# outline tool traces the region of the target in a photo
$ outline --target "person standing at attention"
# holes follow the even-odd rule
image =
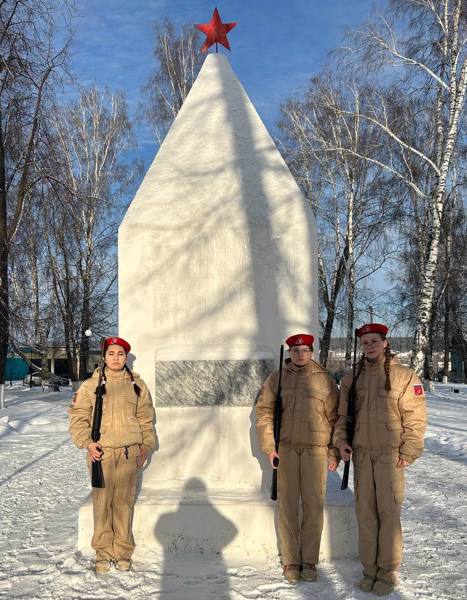
[[[318,561],[323,524],[323,513],[328,469],[333,472],[337,467],[337,451],[331,444],[333,427],[337,418],[338,390],[334,380],[328,372],[312,358],[314,337],[308,334],[296,334],[286,340],[290,355],[282,367],[282,413],[279,451],[276,453],[273,429],[274,410],[279,377],[278,371],[271,374],[264,383],[257,398],[256,411],[256,430],[261,449],[266,453],[273,468],[278,468],[278,526],[281,557],[285,577],[289,583],[297,583],[301,577],[304,581],[314,581],[317,577],[316,565]],[[299,511],[300,499],[302,504],[302,519],[299,523]],[[278,467],[274,466],[274,459],[279,459]]]
[[[426,423],[426,400],[421,382],[412,369],[402,366],[392,353],[387,338],[388,328],[385,324],[369,323],[356,330],[364,354],[355,369],[355,428],[352,447],[348,444],[346,426],[349,391],[352,385],[352,372],[347,373],[342,379],[340,392],[339,415],[333,438],[334,445],[339,448],[341,457],[347,462],[352,457],[354,468],[354,495],[359,534],[359,554],[363,569],[363,576],[359,584],[361,590],[379,595],[391,594],[397,582],[397,574],[402,558],[402,534],[400,518],[405,486],[404,482],[405,468],[414,462],[423,452]]]
[[[96,553],[95,569],[98,574],[108,573],[113,563],[119,571],[131,570],[131,558],[135,545],[132,530],[132,522],[138,472],[145,464],[148,454],[156,445],[156,436],[154,426],[154,410],[147,386],[140,377],[132,372],[126,364],[127,356],[131,348],[128,342],[118,337],[106,338],[103,344],[104,367],[100,390],[98,390],[100,369],[96,369],[91,377],[82,383],[69,410],[69,430],[73,441],[77,447],[87,449],[87,463],[90,471],[92,461],[101,461],[105,487],[92,489],[94,528],[92,546]],[[91,432],[96,395],[100,391],[104,397],[99,442],[92,442]]]

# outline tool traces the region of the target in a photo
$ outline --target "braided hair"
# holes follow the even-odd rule
[[[365,355],[366,354],[362,353],[357,363],[356,378],[355,377],[356,381],[360,375],[365,363]]]
[[[386,391],[390,391],[391,389],[390,374],[390,366],[391,360],[394,355],[391,351],[389,341],[387,341],[387,345],[385,349],[385,353],[384,368],[386,377],[386,381],[385,386]],[[386,339],[385,335],[382,339]]]
[[[387,344],[384,353],[384,369],[386,378],[385,387],[386,391],[391,391],[390,372],[390,364],[392,359],[394,355],[391,350],[390,344],[385,335],[378,333],[382,340],[386,340]],[[360,359],[359,364],[359,369],[357,377],[359,375],[365,359],[365,354],[363,353]]]
[[[124,369],[130,376],[135,392],[138,398],[140,397],[141,393],[141,389],[137,384],[134,379],[134,377],[133,373],[127,365],[125,363]]]
[[[139,399],[142,390],[135,381],[133,373],[125,363],[124,369],[129,375],[136,394]],[[105,371],[107,367],[104,363],[102,380],[101,385],[96,387],[96,395],[100,392],[103,397],[106,392],[106,375]]]

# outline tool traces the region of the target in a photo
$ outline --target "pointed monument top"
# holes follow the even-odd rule
[[[238,206],[239,213],[265,211],[289,211],[290,201],[306,204],[298,187],[264,124],[232,68],[228,56],[220,53],[208,53],[196,80],[158,151],[125,217],[124,222],[145,227],[152,219],[167,232],[181,217],[191,221],[193,214],[217,213],[218,203],[222,197],[223,206]],[[292,229],[293,218],[289,218],[287,228]],[[180,213],[182,204],[187,208]]]
[[[206,34],[206,39],[201,49],[202,52],[207,52],[210,46],[216,43],[216,53],[217,51],[217,43],[221,44],[229,50],[230,50],[230,45],[226,34],[233,29],[237,24],[236,22],[228,23],[223,23],[221,19],[217,8],[215,8],[210,22],[205,24],[195,24],[195,27]]]

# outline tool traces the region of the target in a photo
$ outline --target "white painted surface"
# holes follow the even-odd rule
[[[155,359],[158,361],[168,361],[181,360],[185,361],[196,360],[204,361],[209,360],[233,360],[260,359],[273,360],[274,356],[271,350],[259,347],[252,351],[250,346],[236,346],[230,345],[212,344],[202,347],[190,345],[180,345],[173,347],[163,347],[155,351]]]
[[[157,409],[157,429],[160,448],[153,456],[145,474],[145,487],[157,489],[161,487],[174,487],[178,484],[182,486],[189,477],[198,477],[209,482],[209,486],[220,488],[246,488],[257,491],[262,485],[263,472],[270,472],[265,458],[258,447],[255,433],[253,407],[230,407],[216,406],[214,407],[166,407]]]

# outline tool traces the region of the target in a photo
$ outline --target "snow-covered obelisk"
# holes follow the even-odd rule
[[[144,476],[144,484],[136,506],[134,529],[138,544],[183,549],[262,555],[277,552],[272,503],[265,500],[264,489],[270,480],[270,469],[257,447],[253,418],[255,397],[262,381],[277,364],[280,345],[288,335],[301,331],[318,332],[317,240],[313,215],[273,141],[224,55],[209,54],[190,92],[147,173],[119,229],[119,334],[130,341],[135,358],[133,367],[147,383],[155,402],[160,446]]]
[[[192,88],[127,212],[119,231],[119,332],[130,339],[136,356],[135,367],[148,383],[159,404],[167,401],[154,379],[155,360],[170,356],[175,361],[197,360],[206,355],[217,361],[249,359],[260,350],[277,354],[283,337],[300,330],[318,332],[317,242],[313,215],[272,139],[223,54],[209,54]],[[174,386],[171,402],[186,404],[181,392]]]
[[[119,230],[119,333],[130,338],[136,359],[134,367],[148,383],[158,406],[239,405],[239,398],[229,390],[218,390],[211,380],[205,387],[200,369],[222,379],[221,373],[238,367],[232,361],[257,361],[243,367],[248,371],[261,369],[258,361],[277,356],[280,344],[288,334],[299,331],[318,331],[316,237],[313,215],[269,134],[224,55],[209,54],[192,88],[128,210]],[[255,396],[257,379],[251,389],[247,378],[233,386],[248,393],[241,396],[241,402],[250,406]]]

